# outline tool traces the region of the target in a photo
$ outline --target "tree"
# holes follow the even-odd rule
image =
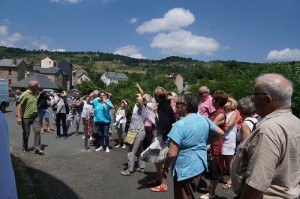
[[[82,82],[80,83],[82,84],[77,84],[75,87],[80,91],[82,95],[87,95],[91,93],[91,92],[95,90],[99,90],[99,88],[91,82],[89,81],[84,81]]]

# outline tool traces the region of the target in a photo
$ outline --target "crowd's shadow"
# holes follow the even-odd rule
[[[16,179],[18,179],[17,185],[18,195],[20,199],[36,198],[43,199],[62,199],[60,198],[76,199],[80,198],[79,195],[66,184],[57,178],[42,171],[25,165],[22,160],[14,156],[14,164],[16,165],[13,167],[18,169],[18,171],[15,171],[15,175],[17,174]],[[18,175],[17,173],[22,173]],[[24,190],[24,185],[26,187]]]

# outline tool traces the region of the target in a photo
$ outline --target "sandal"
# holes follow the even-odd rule
[[[53,134],[51,133],[53,132],[49,129],[47,129],[47,133]]]
[[[232,185],[231,183],[227,183],[223,185],[222,188],[225,189],[230,189]]]
[[[161,184],[161,182],[157,179],[156,179],[149,181],[147,184],[150,186],[157,186]]]
[[[167,187],[163,185],[161,185],[151,188],[151,191],[156,192],[166,192],[167,191]]]

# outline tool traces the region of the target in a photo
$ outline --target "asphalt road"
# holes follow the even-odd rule
[[[121,176],[120,173],[127,162],[127,149],[115,148],[115,143],[113,140],[109,145],[113,147],[108,154],[103,151],[96,152],[93,146],[87,152],[84,148],[84,142],[83,135],[77,136],[74,134],[75,128],[71,127],[69,131],[69,138],[65,139],[56,139],[56,134],[54,130],[52,135],[47,133],[42,134],[42,148],[46,151],[44,156],[34,154],[33,147],[33,135],[32,131],[29,140],[30,153],[26,154],[22,153],[22,128],[17,124],[15,114],[15,106],[10,106],[4,115],[7,121],[9,128],[11,149],[13,154],[22,160],[31,179],[35,188],[41,190],[42,195],[37,195],[38,198],[51,198],[56,199],[65,198],[69,199],[78,198],[89,199],[93,198],[104,199],[130,199],[141,198],[145,199],[160,198],[173,198],[173,184],[171,174],[168,180],[168,191],[164,193],[152,193],[147,185],[147,181],[155,177],[155,170],[154,165],[150,163],[146,164],[145,173],[141,173],[135,172],[133,176]],[[217,189],[217,197],[225,199],[231,199],[235,196],[231,190],[225,190],[221,188],[222,184],[220,183]],[[52,126],[53,122],[52,116],[50,122],[52,129],[56,130],[56,127]],[[196,192],[197,198],[204,193]],[[200,183],[204,185],[208,182],[204,180]],[[79,130],[83,134],[82,125]],[[112,138],[116,138],[115,133]]]

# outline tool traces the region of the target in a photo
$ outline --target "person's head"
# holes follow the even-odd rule
[[[145,102],[146,104],[152,102],[152,99],[151,95],[147,94],[144,94],[143,97],[144,104]]]
[[[49,94],[51,97],[55,96],[55,94],[52,90]]]
[[[227,111],[235,111],[233,110],[237,109],[237,102],[234,98],[230,97],[229,97],[227,102],[224,106],[224,110]]]
[[[95,98],[99,97],[99,91],[98,90],[94,90],[93,92],[93,96],[91,97]]]
[[[201,99],[205,99],[206,98],[210,95],[210,91],[208,87],[206,86],[201,86],[198,91],[198,92],[201,97]]]
[[[16,95],[20,95],[21,93],[21,92],[18,88],[16,91]]]
[[[183,117],[190,113],[196,113],[198,110],[198,105],[197,107],[198,102],[196,97],[191,93],[186,93],[178,95],[177,100],[176,98],[176,102],[177,114],[180,116],[178,117]]]
[[[74,97],[76,98],[74,99],[79,99],[80,97],[80,92],[76,91]]]
[[[252,93],[254,105],[258,114],[263,117],[278,109],[285,108],[290,108],[291,104],[291,100],[293,89],[292,82],[287,79],[283,76],[279,74],[276,74],[265,74],[261,75],[256,78],[256,82],[254,92]]]
[[[239,110],[241,115],[243,118],[250,117],[255,114],[256,110],[255,109],[254,104],[251,98],[251,96],[248,96],[244,97],[238,101],[238,110]]]
[[[154,91],[155,96],[155,100],[158,102],[160,102],[167,99],[167,91],[162,87],[156,87],[156,89]]]
[[[107,96],[106,92],[104,91],[100,91],[99,94],[99,96],[102,101],[105,100],[106,100]]]
[[[177,96],[178,95],[174,92],[167,92],[167,98],[169,101],[173,101],[176,100]]]
[[[37,81],[33,80],[30,80],[28,84],[28,88],[31,92],[36,93],[34,92],[38,91],[39,86]]]
[[[228,94],[225,92],[221,90],[219,90],[215,92],[212,97],[213,98],[212,102],[213,106],[217,109],[218,108],[223,108],[226,103],[227,103],[228,99]]]
[[[125,100],[121,100],[121,107],[124,108],[128,108],[129,104],[128,105],[128,101],[126,98]]]

